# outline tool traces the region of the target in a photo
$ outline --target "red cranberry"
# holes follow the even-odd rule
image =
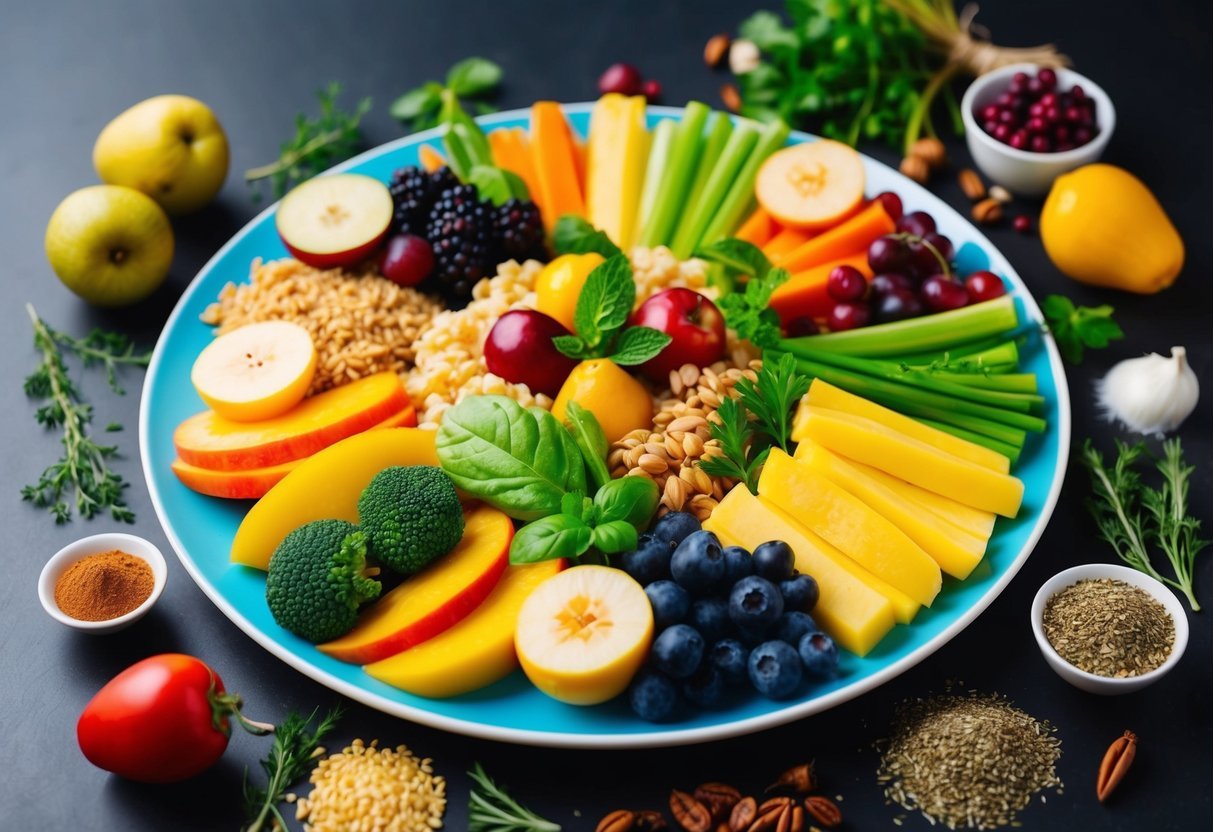
[[[858,269],[848,265],[841,265],[832,269],[827,278],[827,293],[836,301],[845,302],[860,301],[867,292],[867,282],[864,276]]]
[[[998,126],[999,126],[996,120],[988,120],[983,123],[983,130],[988,134],[993,135],[996,131]]]
[[[1004,110],[999,113],[998,122],[1002,124],[1014,125],[1018,123],[1019,119],[1016,113],[1011,110]]]
[[[1028,112],[1030,119],[1039,119],[1044,115],[1045,107],[1042,103],[1038,102],[1031,105]]]
[[[1039,82],[1047,89],[1051,89],[1055,88],[1058,80],[1056,72],[1052,69],[1047,67],[1039,70],[1036,77]]]
[[[942,274],[936,274],[926,279],[919,290],[919,294],[924,304],[931,310],[937,312],[952,310],[968,305],[969,301],[968,294],[963,285]]]
[[[1083,101],[1086,97],[1085,90],[1080,85],[1076,84],[1070,89],[1069,95],[1076,101]]]
[[[1028,233],[1031,229],[1032,225],[1031,218],[1025,215],[1019,215],[1014,218],[1013,223],[1014,230],[1022,234]]]
[[[1071,141],[1057,141],[1055,145],[1055,152],[1065,152],[1073,149],[1077,146]]]
[[[965,288],[973,302],[988,301],[1006,294],[1006,288],[1001,279],[994,273],[984,270],[972,272],[965,280]]]
[[[1057,125],[1053,130],[1053,137],[1056,143],[1070,142],[1071,137],[1071,131],[1069,126],[1065,125]]]
[[[1015,72],[1012,77],[1008,88],[1015,91],[1021,91],[1025,89],[1029,79],[1028,75],[1023,72]]]
[[[993,132],[993,136],[1000,141],[1006,142],[1012,134],[1012,130],[1010,126],[1006,124],[998,124]]]
[[[1061,112],[1057,106],[1047,106],[1045,110],[1043,117],[1048,122],[1053,123],[1059,121],[1061,118]]]
[[[1025,127],[1028,132],[1033,133],[1042,133],[1047,129],[1047,125],[1044,119],[1040,118],[1031,118],[1026,122]]]
[[[1041,96],[1038,103],[1043,107],[1056,106],[1058,102],[1058,95],[1054,92],[1048,92]]]
[[[1090,127],[1084,126],[1078,126],[1073,133],[1073,141],[1076,146],[1081,146],[1091,142],[1095,135],[1094,131]]]
[[[1030,137],[1029,148],[1032,152],[1039,153],[1047,153],[1053,151],[1053,144],[1046,136],[1040,135]]]
[[[636,95],[641,93],[642,81],[640,73],[634,66],[626,63],[617,63],[610,66],[603,72],[598,81],[599,92],[603,94],[616,93],[627,95]]]
[[[980,114],[980,118],[984,121],[996,121],[999,109],[996,105],[990,104],[981,109]]]
[[[1026,88],[1029,95],[1036,96],[1043,92],[1045,90],[1045,86],[1038,77],[1029,80]]]
[[[889,191],[885,191],[877,195],[875,199],[880,201],[889,217],[896,222],[903,214],[903,205],[899,196],[895,193]]]
[[[1065,121],[1075,124],[1081,124],[1084,117],[1084,113],[1082,109],[1076,106],[1071,105],[1065,109],[1064,114]]]
[[[827,325],[830,331],[844,331],[866,326],[870,319],[871,314],[869,308],[864,304],[852,302],[842,302],[834,305],[827,318]]]
[[[647,102],[651,104],[658,102],[661,98],[663,90],[660,82],[656,80],[650,79],[643,83],[641,91]]]
[[[1010,147],[1021,150],[1026,149],[1028,142],[1028,136],[1026,132],[1022,131],[1016,131],[1007,141],[1007,143]]]
[[[814,319],[808,316],[799,316],[790,320],[784,328],[786,338],[809,336],[819,334],[820,328]]]
[[[1016,94],[1010,91],[1006,91],[998,96],[995,102],[1000,108],[1006,108],[1016,106],[1016,102],[1020,100]]]

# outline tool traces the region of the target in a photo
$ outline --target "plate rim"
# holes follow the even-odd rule
[[[1052,517],[1064,482],[1070,452],[1072,415],[1067,376],[1053,338],[1046,331],[1042,338],[1056,387],[1058,418],[1058,455],[1051,486],[1025,544],[1000,577],[971,606],[926,643],[869,676],[832,692],[764,714],[716,725],[639,733],[595,734],[544,731],[491,725],[436,713],[408,704],[393,701],[326,672],[272,639],[241,614],[197,568],[168,519],[150,465],[150,380],[155,378],[164,347],[164,334],[174,327],[199,285],[202,276],[209,273],[235,246],[277,208],[279,199],[255,215],[211,256],[185,287],[157,338],[141,390],[138,433],[141,468],[157,520],[187,574],[217,608],[248,637],[289,666],[326,687],[378,711],[425,726],[470,737],[529,746],[574,749],[632,749],[682,746],[723,740],[771,729],[818,714],[872,691],[924,661],[962,632],[999,597],[1033,552]],[[1041,324],[1044,315],[1016,270],[981,230],[942,199],[884,163],[859,151],[864,159],[886,168],[901,180],[902,192],[934,200],[973,229],[974,241],[1003,260],[1027,316]],[[403,136],[369,149],[318,174],[337,173],[402,147],[441,137],[441,126]],[[476,118],[477,123],[487,126],[528,116],[531,108],[519,108]],[[646,111],[649,115],[680,117],[685,108],[669,106],[649,106]],[[560,104],[564,113],[583,113],[592,110],[594,101]],[[811,142],[820,138],[807,132],[792,130],[789,138]]]

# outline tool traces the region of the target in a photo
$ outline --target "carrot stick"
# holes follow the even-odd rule
[[[422,144],[419,149],[419,161],[425,171],[431,173],[441,168],[446,166],[447,162],[445,158],[438,150],[427,144]]]
[[[538,204],[538,183],[528,138],[523,128],[498,128],[487,135],[495,164],[518,175],[525,183],[532,200]]]
[[[761,247],[764,253],[775,265],[782,265],[778,262],[782,257],[811,240],[813,236],[812,232],[807,232],[800,229],[790,228],[783,228],[765,244]]]
[[[789,280],[776,289],[770,300],[770,307],[775,309],[784,323],[801,316],[820,318],[828,314],[834,303],[826,291],[829,273],[837,266],[848,265],[857,269],[867,278],[871,278],[872,272],[867,262],[867,255],[865,249],[793,274]]]
[[[821,233],[790,251],[774,255],[768,254],[777,265],[793,272],[801,272],[859,250],[866,250],[876,239],[895,230],[895,223],[889,216],[880,200],[874,200],[867,207],[830,229]]]
[[[548,101],[535,102],[532,108],[532,136],[531,147],[538,188],[538,195],[545,226],[550,231],[561,216],[568,214],[584,217],[585,208],[577,165],[577,153],[570,129],[558,104]]]
[[[769,242],[780,230],[768,213],[760,207],[754,210],[749,217],[739,228],[734,236],[761,248]]]

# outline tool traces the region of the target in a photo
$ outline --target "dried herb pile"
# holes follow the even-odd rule
[[[1173,647],[1175,638],[1174,622],[1164,606],[1146,592],[1123,581],[1105,578],[1080,581],[1059,591],[1048,600],[1042,615],[1042,622],[1046,638],[1062,658],[1081,670],[1101,676],[1119,678],[1137,676],[1155,669],[1165,662]]]

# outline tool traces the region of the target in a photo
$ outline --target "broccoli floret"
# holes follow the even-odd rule
[[[384,565],[406,576],[414,574],[454,547],[462,537],[464,526],[462,508],[453,483],[448,475],[439,468],[431,466],[393,466],[385,469],[375,476],[359,498],[358,507],[361,527],[367,535],[370,555]]]
[[[353,629],[360,604],[379,597],[382,584],[368,576],[366,535],[353,524],[342,520],[321,520],[308,523],[289,533],[272,555],[269,565],[266,586],[266,599],[275,621],[289,631],[313,642],[329,641]]]

